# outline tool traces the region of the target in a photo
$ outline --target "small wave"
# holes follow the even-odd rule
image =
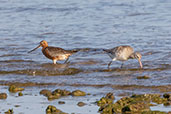
[[[148,15],[152,15],[154,13],[133,13],[128,15],[129,16],[141,16]]]

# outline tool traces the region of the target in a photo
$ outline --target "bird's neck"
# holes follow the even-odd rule
[[[43,45],[42,47],[42,51],[43,50],[49,46],[47,45]]]
[[[135,53],[132,53],[129,57],[129,59],[135,59]]]

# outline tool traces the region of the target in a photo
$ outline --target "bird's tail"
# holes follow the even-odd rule
[[[98,48],[100,49],[92,48],[78,48],[70,50],[70,51],[74,53],[79,52],[87,52],[98,51],[102,51],[104,49]]]
[[[75,53],[76,53],[82,50],[83,49],[77,48],[75,49],[69,50],[70,52]]]
[[[110,53],[109,49],[103,49],[103,51],[108,53],[109,51]]]

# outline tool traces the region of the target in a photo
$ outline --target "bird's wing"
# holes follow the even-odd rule
[[[129,55],[133,53],[133,48],[130,46],[125,46],[127,45],[123,46],[118,46],[111,49],[106,50],[106,51],[111,58],[126,58],[124,59],[129,58],[126,56],[131,56]],[[125,57],[122,57],[123,56]]]
[[[115,56],[119,59],[123,60],[127,60],[129,57],[134,51],[132,47],[130,46],[119,46],[114,49],[115,51]]]
[[[65,50],[61,48],[57,47],[48,47],[44,49],[44,52],[49,54],[47,55],[50,55],[52,57],[60,56],[64,54],[72,54],[67,50]]]

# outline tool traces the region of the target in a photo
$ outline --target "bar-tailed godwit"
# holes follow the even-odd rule
[[[31,53],[31,52],[36,50],[38,48],[42,47],[42,52],[45,56],[53,61],[53,64],[56,64],[56,62],[62,60],[66,60],[65,63],[68,61],[69,57],[70,56],[77,51],[65,50],[61,48],[57,47],[48,46],[48,43],[44,40],[42,41],[41,41],[39,46],[38,46],[32,50],[27,53]]]
[[[121,61],[122,61],[121,69],[125,60],[126,61],[129,59],[137,59],[141,68],[143,68],[143,66],[141,62],[142,55],[138,52],[134,52],[133,48],[130,46],[118,46],[116,47],[115,47],[111,49],[104,49],[105,53],[106,51],[107,53],[112,59],[113,60],[109,62],[108,67],[109,68],[112,62],[113,61],[117,61],[115,60]]]

